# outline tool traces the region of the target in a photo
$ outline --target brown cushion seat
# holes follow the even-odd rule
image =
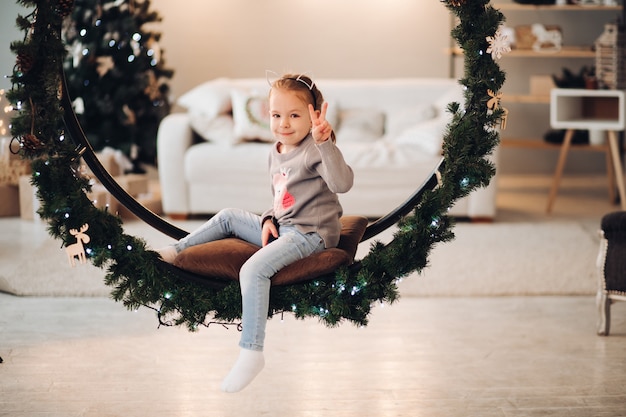
[[[341,266],[352,264],[356,253],[357,246],[363,235],[368,223],[367,218],[359,216],[345,216],[341,218],[342,228],[339,242],[337,247],[324,250],[297,261],[280,270],[272,279],[272,285],[284,285],[308,280],[332,273]],[[174,262],[174,266],[199,275],[216,278],[238,280],[241,267],[260,247],[236,238],[229,238],[190,247],[179,253]]]

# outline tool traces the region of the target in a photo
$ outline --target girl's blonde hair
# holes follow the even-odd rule
[[[302,74],[286,74],[271,83],[270,96],[273,89],[282,89],[295,92],[306,104],[312,104],[314,110],[321,112],[322,105],[324,101],[323,95],[319,90],[310,77]],[[331,133],[331,138],[333,142],[336,142],[336,138],[333,130]]]

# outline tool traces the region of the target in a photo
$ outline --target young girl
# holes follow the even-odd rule
[[[343,212],[336,193],[346,193],[353,185],[353,173],[336,146],[332,127],[325,118],[328,105],[310,78],[303,75],[284,75],[271,85],[269,100],[271,130],[276,140],[269,157],[269,174],[272,185],[273,207],[264,212],[261,216],[238,209],[223,209],[195,231],[174,244],[158,251],[165,261],[172,262],[178,253],[189,246],[234,236],[262,247],[240,269],[240,283],[242,298],[242,330],[239,357],[221,385],[222,391],[237,392],[247,386],[264,367],[263,349],[268,311],[271,279],[279,270],[295,261],[327,248],[335,247],[338,243],[341,227],[339,220]]]

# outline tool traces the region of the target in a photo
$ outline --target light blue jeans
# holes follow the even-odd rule
[[[240,283],[242,298],[242,333],[239,345],[245,349],[261,351],[264,344],[266,323],[268,315],[271,278],[282,268],[298,260],[324,249],[324,241],[317,232],[303,234],[294,226],[279,226],[279,238],[262,248],[246,261],[240,272]],[[236,237],[261,247],[261,236],[262,228],[260,216],[240,209],[223,209],[196,230],[173,245],[178,253],[188,247],[229,237]]]

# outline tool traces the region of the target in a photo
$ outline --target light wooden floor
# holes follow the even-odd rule
[[[268,327],[265,369],[247,389],[237,394],[223,394],[217,387],[237,355],[238,332],[217,326],[191,333],[179,328],[157,328],[157,320],[147,308],[132,313],[106,298],[21,298],[0,293],[0,417],[103,417],[280,416],[299,417],[328,416],[523,417],[626,416],[626,303],[614,304],[611,337],[596,336],[595,297],[404,298],[392,306],[376,306],[369,326],[360,329],[348,324],[330,330],[314,320],[296,321],[290,316],[271,320]],[[498,221],[545,221],[544,209],[547,193],[542,179],[510,179],[500,184]],[[584,218],[599,223],[602,214],[618,209],[605,201],[606,189],[580,180],[566,185],[550,219]]]
[[[73,416],[97,417],[286,416],[316,416],[355,417],[370,416],[489,417],[554,416],[558,417],[626,416],[626,305],[615,304],[614,334],[608,337],[595,336],[595,309],[593,297],[447,298],[408,298],[376,310],[369,326],[361,329],[348,325],[330,330],[315,321],[295,321],[291,316],[269,322],[265,369],[249,387],[237,394],[223,394],[217,387],[237,355],[238,333],[215,326],[192,334],[183,329],[156,328],[156,320],[149,311],[128,312],[108,299],[19,299],[0,294],[1,348],[4,363],[0,365],[0,415],[8,417]]]

